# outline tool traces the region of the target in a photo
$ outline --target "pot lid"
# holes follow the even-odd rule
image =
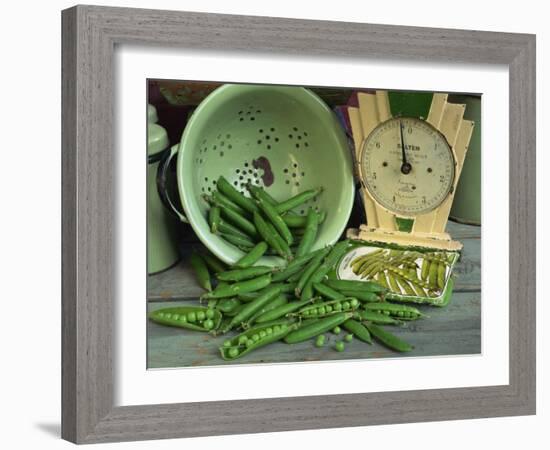
[[[148,123],[148,131],[147,135],[148,141],[147,147],[148,155],[149,156],[156,154],[166,149],[169,145],[169,141],[167,133],[165,129],[161,126],[157,124],[153,123]]]

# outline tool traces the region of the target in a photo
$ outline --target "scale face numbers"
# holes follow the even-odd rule
[[[375,201],[391,212],[406,217],[412,217],[430,212],[440,205],[451,191],[455,175],[455,161],[453,153],[444,136],[427,122],[416,118],[402,117],[389,119],[376,127],[365,140],[360,157],[360,169],[363,184]]]

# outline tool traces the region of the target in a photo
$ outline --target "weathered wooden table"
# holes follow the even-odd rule
[[[481,353],[481,285],[480,266],[481,262],[480,227],[449,222],[447,230],[455,240],[460,240],[464,245],[462,258],[455,268],[455,288],[450,304],[443,308],[424,306],[419,307],[429,318],[408,323],[405,327],[392,327],[391,331],[416,347],[411,353],[397,354],[376,343],[369,345],[357,340],[347,343],[345,352],[337,352],[332,348],[338,336],[327,332],[328,342],[323,348],[316,348],[312,341],[291,345],[279,342],[257,350],[231,363],[221,360],[218,348],[226,337],[214,337],[208,334],[161,326],[148,320],[148,368],[157,368],[241,364],[354,359],[390,357],[406,357],[444,355],[477,354]],[[198,304],[198,298],[203,292],[196,282],[184,259],[175,267],[157,275],[150,276],[148,280],[148,311],[171,306]]]

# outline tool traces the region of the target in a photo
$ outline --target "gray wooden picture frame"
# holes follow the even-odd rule
[[[62,236],[62,438],[78,443],[86,443],[280,431],[535,414],[535,35],[350,23],[89,6],[78,6],[62,11]],[[115,298],[114,223],[116,200],[114,189],[114,78],[113,55],[116,44],[139,44],[196,49],[339,57],[402,59],[423,61],[505,65],[509,68],[510,219],[509,336],[509,385],[266,399],[114,407],[113,399],[113,315]]]

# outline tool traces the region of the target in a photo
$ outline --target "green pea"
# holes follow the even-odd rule
[[[341,328],[339,326],[335,326],[337,327],[334,327],[332,331],[333,331],[334,334],[339,334],[341,332]]]
[[[197,318],[196,313],[192,311],[187,314],[187,318],[188,322],[192,322],[190,323],[196,322]]]
[[[165,316],[165,318],[170,319],[172,316],[172,314],[170,313],[166,313]]]
[[[214,310],[212,309],[208,309],[205,314],[207,319],[213,319],[215,314]]]
[[[179,314],[173,314],[171,318],[174,320],[179,320],[179,316],[180,318]]]
[[[238,341],[239,345],[244,345],[248,341],[248,337],[244,335],[240,336]]]
[[[196,315],[196,316],[199,321],[203,321],[206,317],[206,315],[204,311],[198,311]]]
[[[351,298],[353,299],[350,299],[350,303],[351,307],[355,308],[356,307],[359,305],[359,301],[355,298]]]
[[[163,318],[165,317],[165,313],[161,312],[157,313],[157,315],[159,318]]]
[[[343,341],[337,341],[335,345],[335,347],[336,351],[341,352],[343,352],[345,349],[345,345]]]
[[[303,311],[302,315],[305,317],[309,316],[311,312],[311,310],[309,309],[307,309]]]
[[[229,349],[229,356],[233,358],[237,357],[239,353],[239,352],[238,348],[234,347],[233,347]]]
[[[405,317],[405,313],[402,311],[398,311],[397,314],[398,317]]]
[[[211,330],[214,326],[214,324],[213,320],[209,319],[208,319],[203,322],[203,327],[208,330]]]
[[[251,338],[254,342],[258,342],[260,339],[260,338],[259,334],[255,333],[256,334],[253,334]]]
[[[187,322],[187,318],[186,315],[181,315],[179,318],[180,321],[183,322]]]
[[[342,307],[344,311],[346,311],[350,309],[351,309],[351,305],[349,301],[346,301],[342,303]]]
[[[327,312],[326,311],[325,307],[321,306],[322,307],[317,308],[317,314],[319,315],[323,315]]]
[[[273,333],[273,329],[270,327],[269,327],[265,329],[266,334],[268,335],[272,335]]]
[[[261,339],[266,337],[267,334],[266,334],[265,330],[260,330],[259,335]]]
[[[333,305],[334,311],[338,312],[342,311],[342,304],[340,303],[336,303]]]
[[[325,308],[325,310],[327,314],[332,312],[333,308],[331,305],[326,305]]]
[[[347,334],[344,338],[345,341],[347,342],[351,342],[353,339],[353,334]]]
[[[231,340],[225,340],[223,344],[225,348],[226,347],[231,347],[232,343]]]
[[[254,345],[254,341],[251,339],[247,339],[246,344],[245,344],[247,348],[249,348],[253,346]]]
[[[316,347],[323,347],[325,343],[325,335],[321,334],[316,338],[316,342],[315,343]]]
[[[276,333],[276,334],[280,332],[281,331],[281,327],[279,325],[275,325],[273,328],[274,333]]]

